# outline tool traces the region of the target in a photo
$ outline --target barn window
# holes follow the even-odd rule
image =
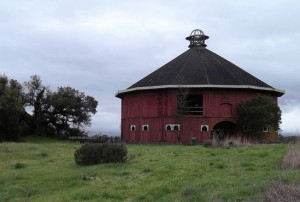
[[[167,131],[179,131],[180,129],[180,124],[167,124],[165,128],[166,128]]]
[[[188,94],[186,95],[178,95],[177,100],[177,110],[178,114],[183,115],[203,115],[203,96],[200,94]]]
[[[209,131],[209,126],[207,125],[201,125],[201,130],[202,132],[206,132]]]
[[[263,126],[263,132],[269,132],[270,130],[269,126],[265,126],[264,128]]]
[[[180,125],[178,124],[174,124],[173,129],[176,131],[180,130]]]
[[[149,129],[149,125],[142,125],[142,131],[148,131]]]
[[[136,130],[136,126],[135,125],[131,125],[130,127],[130,131],[135,131]]]
[[[167,132],[168,131],[172,130],[172,128],[170,124],[167,124],[166,127]]]

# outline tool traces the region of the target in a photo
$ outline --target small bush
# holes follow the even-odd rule
[[[112,162],[124,162],[126,160],[127,152],[127,148],[122,144],[106,144],[105,149],[104,147],[102,155],[103,158],[103,162],[107,163]]]
[[[100,150],[100,146],[97,144],[92,144],[86,143],[88,144],[85,144],[81,147],[75,151],[74,155],[76,164],[81,165],[91,165],[100,163],[99,152],[100,154],[103,153],[98,150]]]
[[[81,165],[93,165],[102,163],[119,162],[123,162],[126,160],[127,152],[127,148],[122,144],[110,144],[104,143],[106,144],[92,143],[87,143],[75,151],[74,155],[76,164]]]

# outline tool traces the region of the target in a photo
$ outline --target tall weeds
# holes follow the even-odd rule
[[[281,167],[283,169],[300,169],[300,143],[299,141],[294,144],[289,146],[287,153],[284,158]]]
[[[263,201],[266,202],[289,202],[300,201],[300,184],[298,183],[291,184],[287,184],[281,181],[274,181],[266,192]]]
[[[239,137],[228,137],[223,140],[219,140],[215,138],[214,138],[210,140],[205,141],[204,144],[205,147],[212,147],[217,148],[215,147],[229,148],[234,147],[247,146],[251,146],[253,143],[247,139]]]
[[[281,180],[277,180],[272,183],[271,184],[269,188],[265,193],[263,201],[268,202],[283,202],[296,201],[300,201],[300,181],[299,181],[292,183],[285,183]],[[294,144],[289,145],[289,148],[283,160],[281,167],[281,169],[285,170],[290,169],[300,169],[300,142],[298,141]]]

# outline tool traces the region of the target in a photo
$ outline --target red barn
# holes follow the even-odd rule
[[[285,92],[274,88],[253,76],[242,69],[206,48],[205,40],[209,38],[200,30],[195,30],[186,39],[190,41],[189,49],[185,52],[155,71],[126,89],[116,93],[116,96],[122,100],[121,120],[121,140],[127,143],[176,143],[189,144],[192,140],[199,144],[210,138],[213,131],[220,131],[225,135],[232,135],[243,134],[236,125],[238,120],[237,104],[250,99],[258,95],[268,96],[277,103],[277,99]],[[276,132],[266,127],[263,131],[266,137],[273,138]]]

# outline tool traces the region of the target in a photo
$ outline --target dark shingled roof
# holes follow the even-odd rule
[[[188,50],[176,58],[139,81],[128,88],[145,87],[153,86],[172,85],[244,85],[254,86],[266,88],[272,88],[272,87],[248,73],[242,69],[230,62],[209,50],[204,47],[196,47]]]
[[[171,88],[224,88],[247,89],[253,89],[265,91],[272,91],[278,96],[284,95],[284,91],[276,89],[267,84],[230,62],[220,56],[205,48],[206,47],[205,40],[209,38],[200,30],[195,30],[186,39],[190,41],[190,49],[155,71],[134,84],[125,90],[119,91],[117,92],[116,97],[121,97],[123,93],[128,93],[133,91],[144,90]]]

